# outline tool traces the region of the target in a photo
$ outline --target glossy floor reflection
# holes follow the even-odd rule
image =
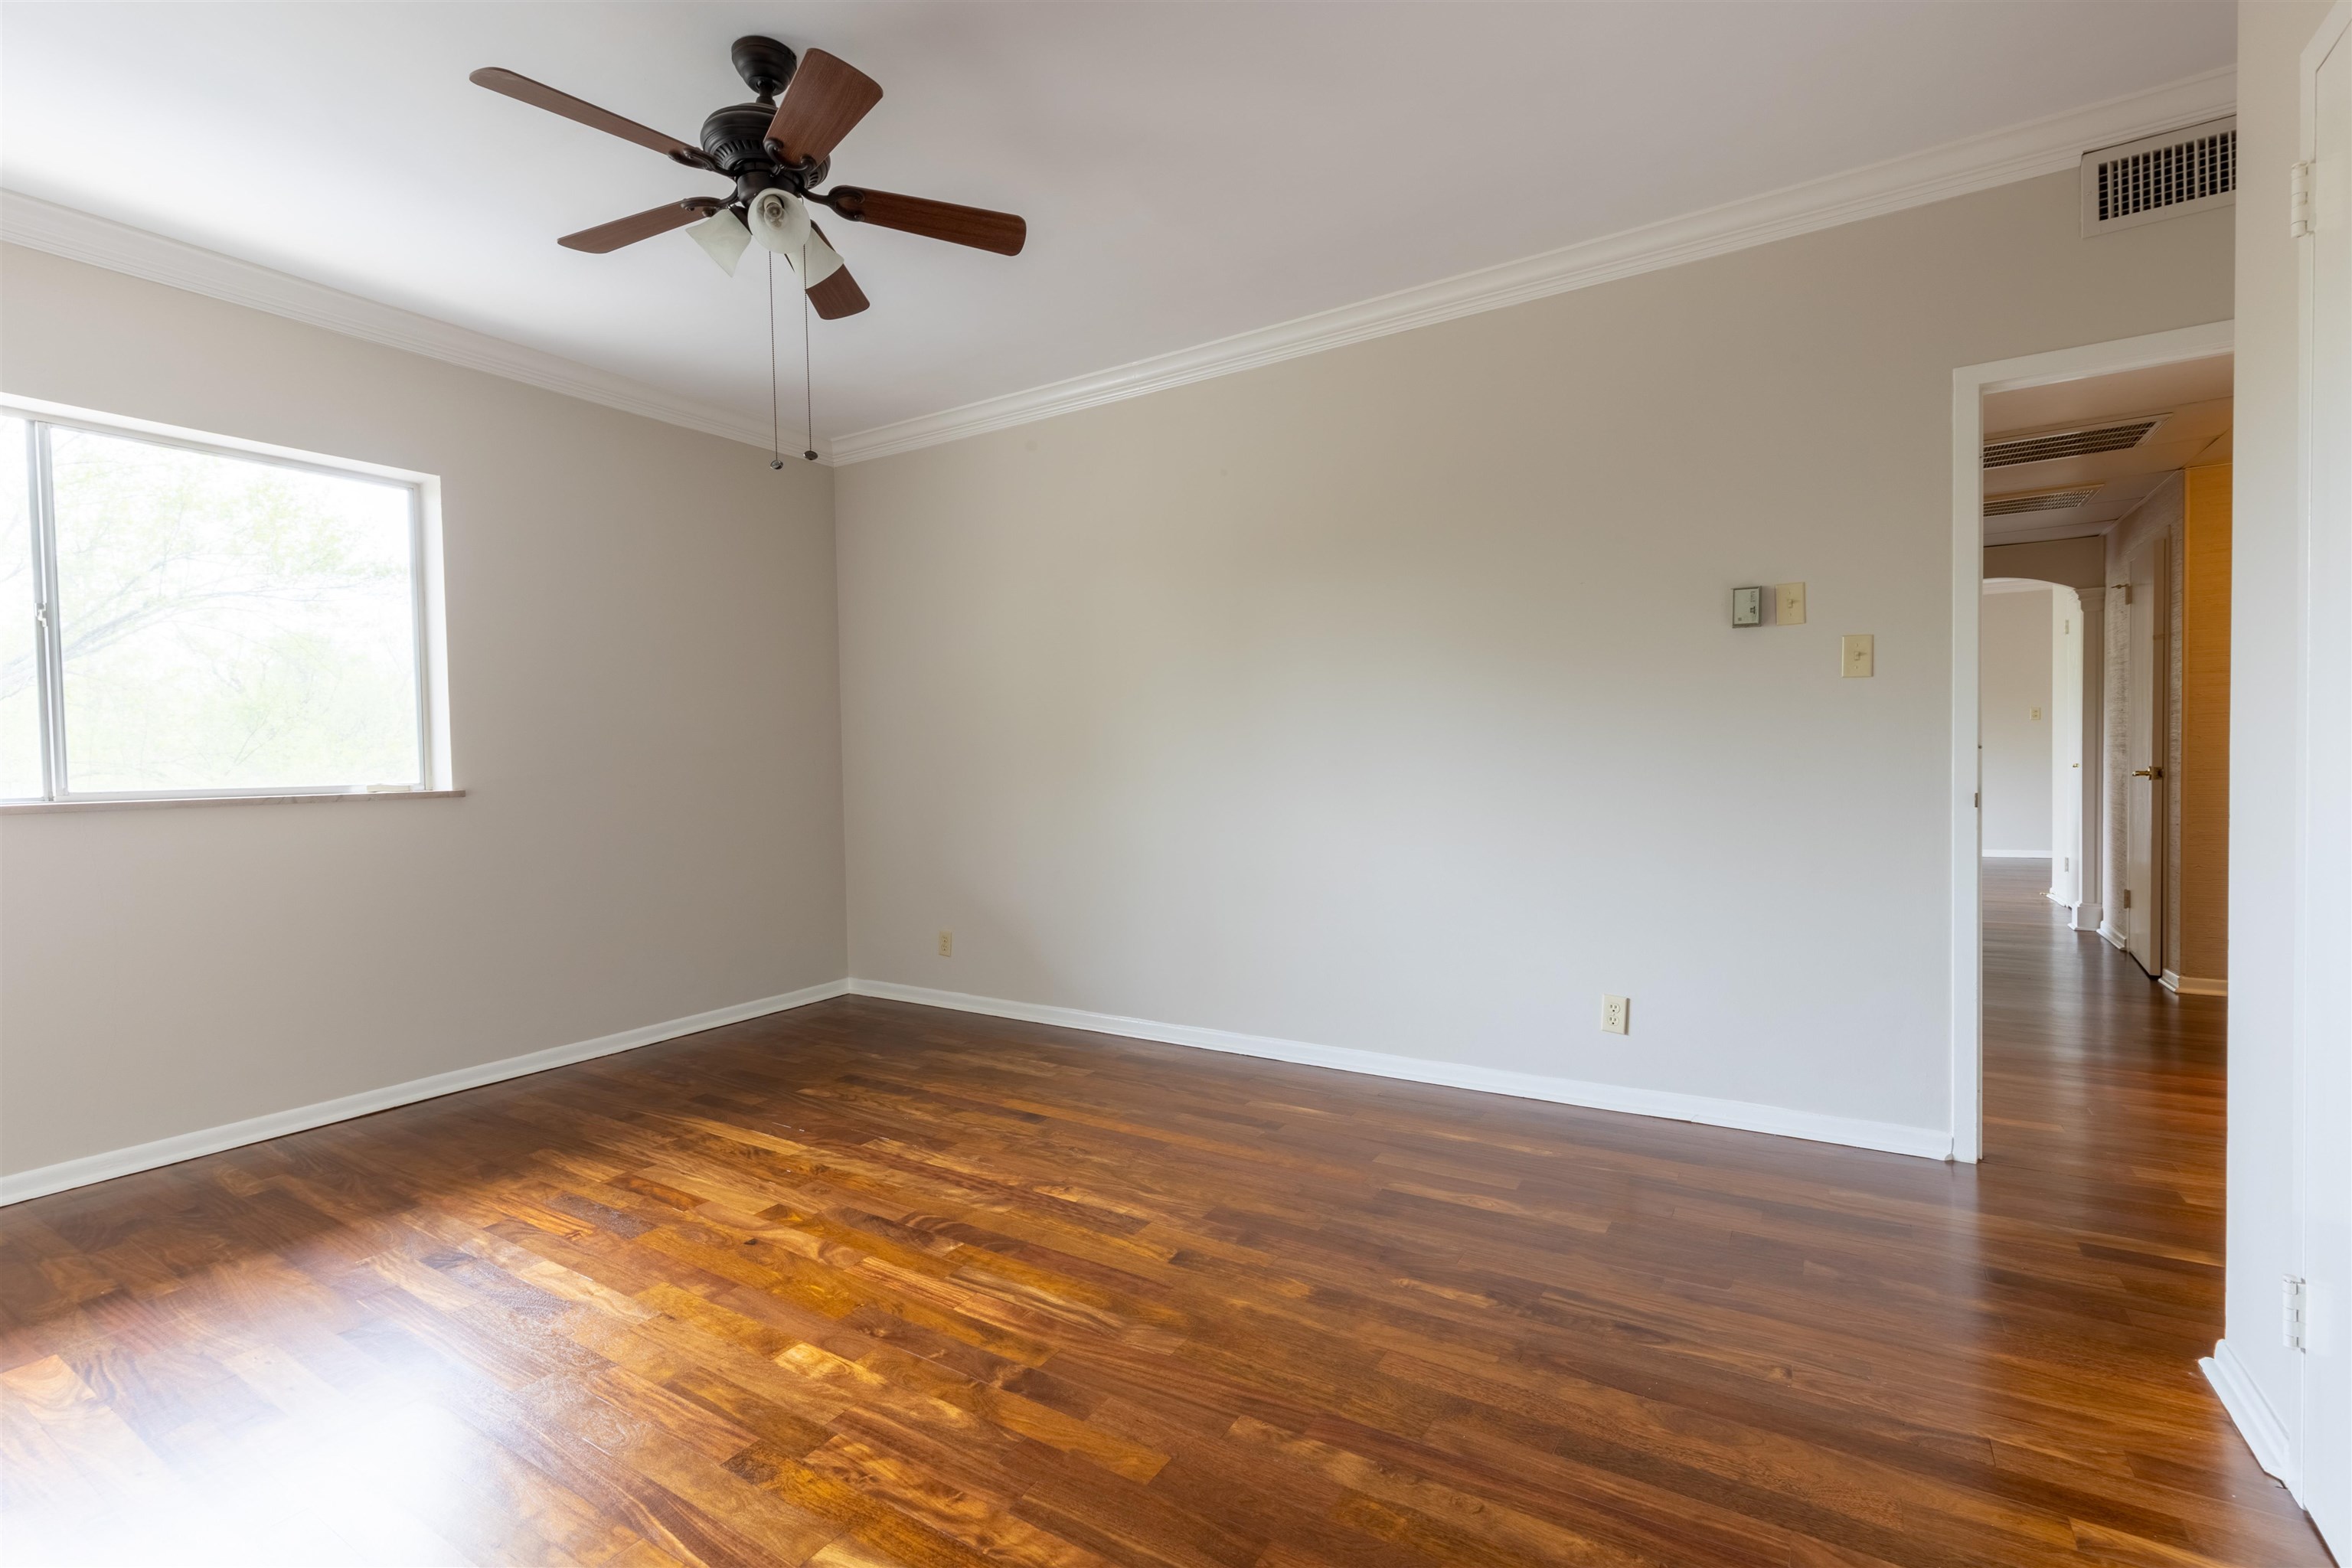
[[[2222,1008],[2168,996],[2042,901],[2035,867],[1990,868],[1988,1163],[1976,1168],[1347,1076],[850,998],[0,1211],[0,1475],[8,1562],[508,1563],[1394,1565],[2321,1564],[2326,1559],[2289,1500],[2253,1464],[2194,1368],[2220,1331]]]

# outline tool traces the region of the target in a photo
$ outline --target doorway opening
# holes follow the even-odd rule
[[[1961,370],[1955,377],[1954,1157],[1973,1162],[1987,1152],[1988,1023],[2003,1056],[1993,1067],[2011,1091],[2056,1102],[2086,1089],[2059,1081],[2098,1052],[2115,1071],[2144,1065],[2133,1050],[2203,1038],[2180,1062],[2221,1082],[2221,1005],[2200,1010],[2196,1026],[2147,1010],[2179,997],[2226,994],[2230,501],[2232,364],[2229,323]],[[1993,1112],[1994,1136],[2021,1121]]]

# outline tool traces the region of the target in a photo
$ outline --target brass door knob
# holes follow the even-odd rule
[[[2164,775],[2160,766],[2154,766],[2134,770],[2131,776],[2147,778],[2153,780],[2161,779]]]

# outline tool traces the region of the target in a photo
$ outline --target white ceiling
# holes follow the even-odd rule
[[[709,110],[750,97],[726,62],[729,41],[750,31],[827,48],[877,78],[888,95],[835,157],[841,181],[1022,212],[1032,226],[1026,254],[1013,260],[865,226],[833,230],[875,309],[815,329],[820,435],[840,435],[1105,368],[2124,95],[2230,63],[2235,48],[2231,4],[1970,0],[1697,4],[1227,3],[895,4],[12,4],[0,9],[0,184],[596,366],[765,422],[768,373],[759,252],[730,280],[677,233],[604,258],[559,249],[556,235],[722,184],[641,149],[470,86],[469,69],[502,65],[691,141]]]
[[[2090,486],[2096,489],[2080,507],[1984,518],[1984,539],[1990,545],[2103,533],[2145,501],[2168,474],[2189,467],[2230,461],[2232,448],[2233,355],[2222,355],[1987,395],[1982,405],[1987,441],[2110,424],[2147,415],[2163,415],[2163,420],[2133,447],[2117,451],[1987,469],[1984,487],[1988,499]]]

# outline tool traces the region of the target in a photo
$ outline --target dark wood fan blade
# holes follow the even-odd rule
[[[803,53],[765,134],[788,166],[824,161],[884,95],[880,87],[867,76],[824,50],[812,48]]]
[[[712,168],[712,161],[698,147],[501,68],[485,68],[472,72],[468,79],[479,86],[664,153],[691,167]]]
[[[844,217],[1010,256],[1020,254],[1025,243],[1026,222],[1017,216],[938,201],[848,186],[837,186],[817,198]]]
[[[597,254],[607,253],[652,237],[696,222],[727,205],[721,198],[690,198],[682,202],[670,204],[561,237],[557,243],[568,248]]]
[[[869,308],[870,303],[845,265],[805,291],[818,317],[830,321],[858,313]],[[812,223],[812,229],[821,240],[824,238],[822,229]],[[831,248],[829,238],[824,242]]]

